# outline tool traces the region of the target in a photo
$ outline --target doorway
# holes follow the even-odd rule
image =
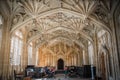
[[[57,67],[58,65],[58,70],[63,70],[64,68],[64,63],[63,59],[59,59],[58,62]]]

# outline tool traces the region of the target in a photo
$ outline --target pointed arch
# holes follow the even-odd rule
[[[39,47],[43,45],[43,44],[50,43],[47,45],[51,45],[49,44],[54,42],[55,42],[55,41],[60,38],[66,40],[67,42],[71,42],[71,44],[75,42],[75,43],[79,45],[80,47],[85,48],[85,45],[80,41],[75,40],[73,41],[64,37],[56,37],[48,41],[45,41],[38,43],[39,44],[35,47]],[[70,45],[69,43],[68,45]],[[58,41],[59,41],[60,40],[58,40]]]
[[[63,30],[67,32],[76,33],[74,30],[63,27],[57,27],[53,28],[45,32],[45,33],[49,33],[53,32],[57,30]],[[92,38],[88,36],[88,35],[81,31],[79,32],[82,37],[83,35],[83,38],[88,40],[92,42],[93,42]],[[32,41],[33,40],[38,39],[42,33],[42,32],[39,33],[33,36],[29,39],[28,38],[28,43]]]

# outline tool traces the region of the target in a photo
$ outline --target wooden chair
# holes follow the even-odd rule
[[[24,76],[24,74],[17,74],[15,70],[14,71],[14,76],[15,80],[22,80]]]
[[[22,80],[32,80],[31,77],[26,77]]]

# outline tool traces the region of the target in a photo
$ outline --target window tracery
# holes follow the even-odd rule
[[[12,35],[11,39],[11,43],[10,56],[10,61],[11,65],[20,65],[21,61],[21,56],[23,49],[23,43],[22,36],[22,32],[18,31],[16,31],[14,35]]]

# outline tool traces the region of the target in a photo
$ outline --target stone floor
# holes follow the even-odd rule
[[[89,79],[85,79],[77,77],[79,78],[68,78],[70,77],[65,78],[64,74],[58,74],[54,76],[56,77],[54,78],[48,78],[36,79],[32,79],[35,80],[91,80]]]

